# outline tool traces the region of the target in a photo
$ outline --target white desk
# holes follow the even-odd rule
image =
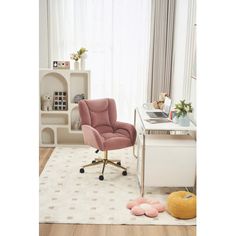
[[[160,174],[166,171],[172,172],[174,176],[170,177],[175,179],[172,182],[172,187],[189,187],[190,180],[192,184],[195,177],[195,142],[190,136],[162,135],[155,135],[164,131],[169,134],[174,131],[184,131],[187,133],[191,132],[195,133],[196,129],[195,125],[192,123],[187,128],[174,123],[173,122],[149,123],[150,117],[145,113],[148,111],[159,111],[157,110],[147,110],[143,108],[136,108],[134,115],[134,122],[137,132],[137,139],[138,145],[134,145],[134,155],[138,158],[137,176],[140,170],[140,176],[138,179],[140,186],[141,195],[144,196],[145,184],[147,181],[147,175],[145,171],[148,167],[148,172],[152,175],[149,179],[149,183],[152,183],[151,178],[162,178],[163,182],[156,181],[157,185],[154,186],[167,187],[171,187],[171,179],[166,175],[168,174],[162,175]],[[181,168],[178,163],[185,163],[189,166],[183,170],[175,168]],[[187,186],[178,186],[178,182],[184,184]],[[173,162],[173,165],[169,165],[164,162]],[[185,144],[184,148],[180,148],[182,144]],[[159,147],[165,147],[162,145],[167,145],[164,149]],[[175,155],[179,156],[174,159]],[[168,151],[168,155],[164,154]],[[189,178],[189,174],[191,174],[191,178]],[[184,174],[188,175],[185,178]],[[183,179],[187,178],[185,182]],[[135,146],[137,147],[135,151]],[[183,175],[181,176],[182,171]]]

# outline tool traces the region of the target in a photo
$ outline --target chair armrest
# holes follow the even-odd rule
[[[136,131],[135,127],[131,124],[123,122],[116,121],[118,122],[115,123],[115,127],[116,131],[118,129],[123,129],[127,131],[129,133],[131,141],[132,141],[132,144],[134,144],[136,139]]]
[[[91,126],[87,125],[82,125],[82,128],[84,139],[85,144],[87,144],[99,150],[103,150],[103,146],[104,138],[100,135],[98,131]]]

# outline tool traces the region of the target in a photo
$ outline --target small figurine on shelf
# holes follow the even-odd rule
[[[41,100],[42,108],[40,108],[44,111],[51,111],[53,106],[53,100],[51,95],[47,94],[46,94],[41,97],[42,102]]]
[[[83,94],[78,94],[76,95],[75,95],[74,99],[74,103],[77,103],[81,100],[85,99],[85,95]]]

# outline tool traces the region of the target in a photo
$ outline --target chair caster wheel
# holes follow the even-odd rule
[[[96,163],[95,159],[94,161],[93,159],[92,163]]]
[[[103,175],[100,175],[99,178],[99,180],[103,181],[104,179]]]
[[[84,173],[85,172],[83,167],[82,169],[81,167],[80,172],[80,173]]]
[[[123,171],[122,174],[124,176],[128,175],[127,174],[127,171]]]
[[[121,161],[117,162],[117,164],[121,166],[121,162],[119,162]]]

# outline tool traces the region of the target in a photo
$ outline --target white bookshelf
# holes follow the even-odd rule
[[[40,95],[39,114],[39,119],[40,147],[52,147],[68,145],[70,146],[83,144],[83,135],[80,129],[73,130],[73,122],[79,118],[78,104],[73,101],[75,95],[84,93],[86,98],[90,98],[90,71],[79,71],[69,70],[40,69],[39,74]],[[61,91],[67,93],[67,105],[66,110],[62,110],[42,111],[41,100],[41,96],[47,94],[53,96],[55,91]]]

